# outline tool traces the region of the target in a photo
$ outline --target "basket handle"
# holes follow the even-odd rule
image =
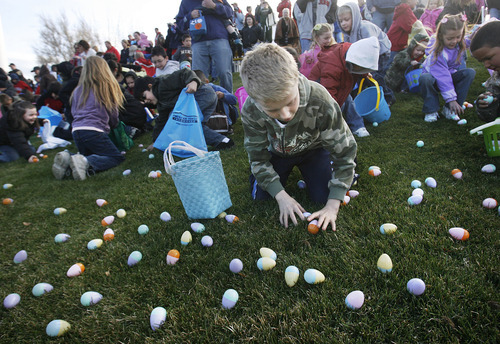
[[[493,121],[482,125],[471,130],[470,131],[470,135],[471,135],[477,132],[494,125],[500,125],[500,116]]]
[[[414,66],[410,64],[406,69],[404,75],[408,74],[408,72],[410,69],[411,68],[413,70],[420,69],[422,68],[421,63],[418,63],[418,64]]]
[[[172,174],[171,167],[175,165],[176,163],[174,160],[172,153],[172,149],[176,149],[188,151],[194,153],[196,156],[201,157],[205,156],[208,152],[197,148],[183,141],[178,140],[171,142],[165,151],[163,157],[165,170],[168,174]]]
[[[379,85],[377,81],[371,77],[366,76],[368,77],[362,79],[359,86],[358,91],[358,96],[360,92],[361,93],[363,83],[365,79],[367,79],[372,82],[375,86],[377,90],[377,100],[375,110],[378,111],[379,111],[380,96],[380,89]]]

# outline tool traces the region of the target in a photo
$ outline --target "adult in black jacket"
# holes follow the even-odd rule
[[[243,46],[244,52],[251,50],[253,46],[261,40],[262,36],[262,30],[260,26],[256,21],[254,15],[247,15],[245,19],[245,23],[244,27],[240,32],[242,36]]]

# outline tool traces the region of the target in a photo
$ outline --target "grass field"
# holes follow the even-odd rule
[[[488,197],[500,199],[499,170],[492,174],[481,173],[481,166],[492,162],[500,168],[500,159],[487,157],[482,137],[470,136],[469,130],[482,124],[471,109],[466,112],[467,126],[443,119],[431,124],[425,123],[421,114],[422,100],[416,95],[398,95],[398,101],[392,108],[392,118],[376,127],[367,126],[372,136],[358,140],[359,195],[340,211],[336,231],[308,234],[306,222],[287,229],[280,226],[275,201],[253,202],[249,197],[247,156],[244,150],[241,123],[234,126],[236,147],[221,154],[233,205],[227,212],[240,217],[240,223],[231,224],[222,219],[202,220],[207,230],[201,234],[193,233],[193,242],[186,246],[180,245],[180,236],[191,227],[171,178],[164,173],[160,179],[147,178],[151,170],[163,169],[162,155],[157,151],[153,160],[136,145],[150,143],[150,135],[139,137],[122,165],[81,182],[70,180],[56,181],[51,174],[51,165],[56,151],[48,151],[49,158],[34,164],[18,161],[0,166],[0,184],[11,183],[13,188],[0,190],[1,198],[11,197],[14,203],[0,206],[0,298],[17,292],[22,300],[14,309],[0,308],[0,343],[200,343],[227,342],[278,343],[492,343],[500,341],[500,274],[499,270],[500,222],[498,210],[482,208],[482,200]],[[117,218],[111,226],[116,237],[92,252],[86,248],[90,240],[102,237],[105,228],[100,223],[105,216],[114,214],[120,207],[127,211],[126,218]],[[424,187],[424,201],[418,206],[408,206],[412,179],[423,181],[431,175],[438,181],[435,189]],[[301,175],[296,171],[290,178],[286,189],[310,212],[321,206],[309,202],[305,191],[295,186]],[[260,247],[271,247],[278,255],[276,268],[262,273],[256,265]],[[53,319],[62,319],[71,323],[71,330],[59,339],[52,339],[45,334],[46,325]],[[152,331],[149,324],[150,312],[160,305],[167,310],[166,322],[158,331]],[[345,295],[355,290],[363,291],[366,303],[355,312],[344,304]],[[470,58],[478,73],[467,100],[472,101],[482,90],[480,85],[487,77],[487,72]],[[221,308],[222,295],[229,287],[238,290],[239,300],[232,310]],[[319,269],[326,277],[324,284],[308,285],[302,277],[307,268]],[[406,283],[415,276],[426,282],[424,295],[414,296],[407,292]],[[284,271],[288,265],[296,265],[302,274],[292,289],[285,284]],[[87,291],[97,291],[104,297],[97,305],[85,307],[80,304],[80,296]],[[393,272],[383,275],[377,268],[377,258],[387,252],[394,264]],[[469,229],[470,239],[464,242],[453,239],[447,232],[452,226]],[[40,297],[34,297],[30,290],[39,282],[49,282],[55,289]],[[82,276],[66,278],[67,269],[78,261],[87,267]],[[180,250],[180,261],[172,267],[166,264],[166,253],[173,248]],[[240,258],[245,265],[240,275],[229,272],[228,264],[234,258]],[[127,266],[127,256],[136,249],[143,253],[143,260],[133,267]],[[399,229],[392,235],[382,235],[378,229],[382,223],[395,223]],[[18,265],[13,262],[14,254],[25,249],[29,258]],[[67,233],[72,236],[68,242],[56,244],[54,238],[57,233]],[[214,241],[213,247],[204,248],[199,241],[203,235],[210,235]],[[368,167],[372,165],[380,166],[382,173],[379,177],[368,176]],[[137,227],[145,223],[151,228],[147,235],[139,236]],[[463,180],[456,180],[450,173],[455,167],[463,171]],[[173,219],[166,223],[159,219],[163,211],[169,211]],[[58,207],[66,207],[67,213],[57,216],[52,211]],[[109,204],[99,208],[95,200],[105,198]],[[416,148],[417,140],[425,141],[425,147]],[[124,169],[132,169],[129,176],[122,176]],[[235,75],[235,89],[242,84]]]

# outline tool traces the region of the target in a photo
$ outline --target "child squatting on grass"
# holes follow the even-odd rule
[[[273,44],[263,44],[243,58],[241,69],[242,82],[249,96],[242,109],[242,122],[244,130],[244,145],[249,157],[251,172],[250,180],[252,198],[261,200],[274,197],[278,203],[281,224],[288,228],[289,217],[293,223],[297,224],[296,215],[304,221],[304,208],[284,190],[286,181],[294,166],[298,167],[306,183],[309,196],[313,201],[325,204],[324,208],[310,215],[306,220],[318,219],[318,227],[326,230],[329,224],[336,231],[335,223],[340,205],[353,180],[357,147],[355,140],[342,116],[339,106],[324,87],[317,83],[309,80],[300,74],[293,58],[285,49]]]
[[[496,117],[500,117],[500,108],[499,104],[500,92],[500,21],[494,21],[486,24],[480,28],[472,38],[470,49],[472,54],[479,62],[483,63],[485,67],[494,71],[490,78],[485,82],[486,92],[479,95],[475,103],[478,116],[481,120],[488,122],[494,121]]]
[[[436,33],[431,39],[428,47],[426,51],[427,58],[423,64],[423,74],[419,77],[420,90],[424,101],[423,110],[426,122],[434,122],[438,120],[439,100],[439,94],[441,94],[446,104],[443,108],[442,114],[448,119],[458,121],[463,113],[462,105],[465,100],[471,84],[475,76],[475,70],[465,67],[466,47],[465,35],[466,19],[464,15],[461,14],[457,15],[445,15],[438,25]]]

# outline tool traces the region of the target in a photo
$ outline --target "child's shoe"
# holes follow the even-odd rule
[[[424,122],[436,122],[439,116],[437,112],[432,112],[434,113],[425,114]]]
[[[459,121],[460,119],[460,117],[449,109],[447,106],[444,106],[442,112],[442,113],[445,117],[447,119],[455,121]]]
[[[76,180],[85,180],[87,176],[89,165],[88,161],[86,157],[80,154],[76,154],[71,156],[70,165],[72,172],[73,178]]]
[[[69,152],[65,151],[61,151],[56,154],[52,168],[52,171],[54,176],[57,180],[61,180],[67,175],[71,175],[70,164],[71,156]]]
[[[358,137],[366,137],[370,135],[366,128],[364,127],[362,127],[353,132],[353,134],[357,136]]]

